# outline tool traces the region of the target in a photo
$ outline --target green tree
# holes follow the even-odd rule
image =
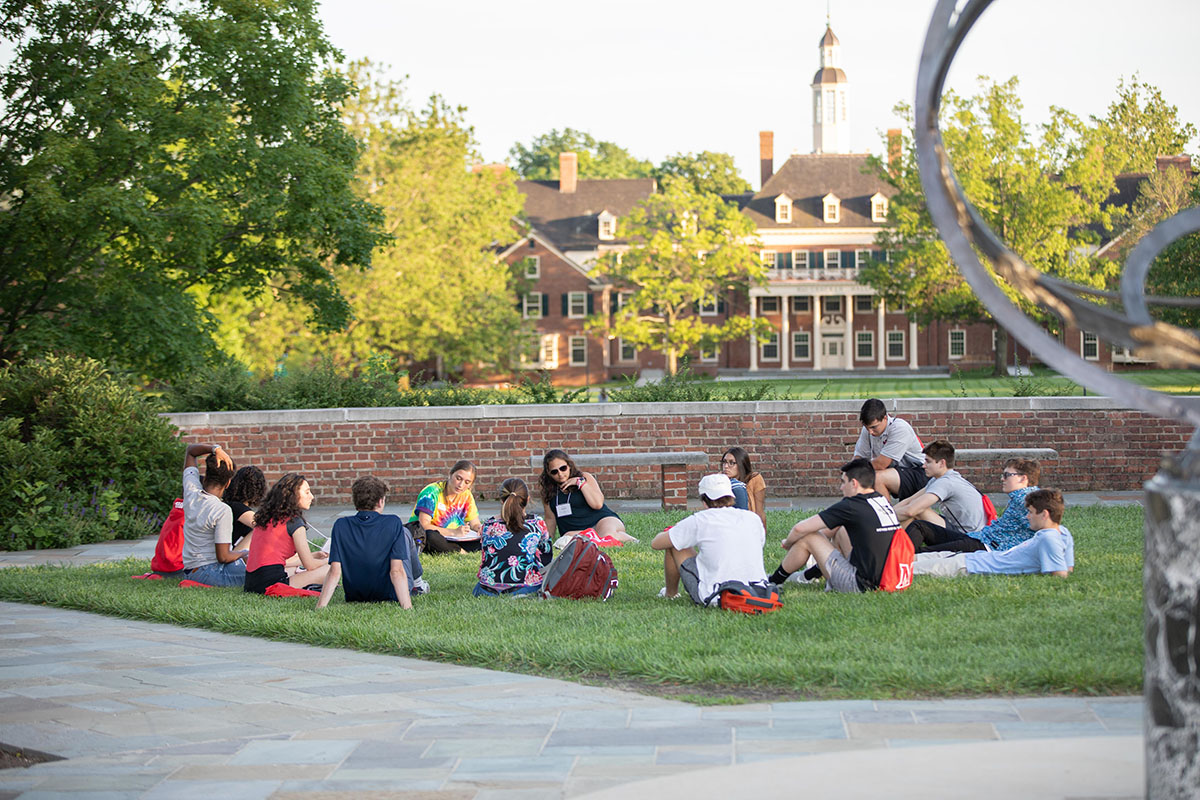
[[[634,291],[610,319],[602,314],[589,319],[588,330],[604,331],[610,337],[619,337],[639,347],[660,349],[665,355],[668,375],[676,373],[679,357],[699,345],[703,347],[755,333],[766,336],[772,330],[768,322],[738,315],[719,324],[710,323],[696,313],[700,304],[715,302],[765,280],[765,269],[752,246],[755,226],[737,208],[711,193],[695,192],[688,181],[672,181],[659,193],[651,195],[631,211],[622,228],[630,250],[600,257],[595,273]]]
[[[707,151],[703,151],[697,154],[687,153],[679,153],[666,159],[651,173],[661,185],[672,179],[680,179],[688,181],[695,191],[719,194],[737,194],[751,191],[750,184],[744,179],[735,167],[733,158],[730,154]]]
[[[968,99],[948,91],[943,98],[941,131],[957,178],[987,224],[1014,252],[1040,271],[1084,285],[1103,288],[1116,273],[1115,264],[1086,254],[1096,235],[1085,226],[1104,219],[1103,201],[1111,193],[1113,173],[1105,168],[1099,149],[1074,146],[1069,138],[1077,129],[1057,108],[1037,142],[1022,119],[1015,77],[1001,84],[981,79],[980,93]],[[910,314],[922,325],[935,320],[988,321],[990,316],[960,275],[939,237],[926,208],[917,170],[911,132],[906,137],[899,164],[890,171],[877,161],[881,176],[897,190],[889,205],[889,226],[878,234],[878,241],[891,255],[890,260],[873,264],[860,271],[860,279],[875,288],[889,304],[904,302]],[[1003,373],[1007,357],[1007,334],[999,328],[994,371]],[[1042,314],[1000,278],[1010,297],[1033,315]],[[897,111],[912,120],[910,108],[898,105]]]
[[[366,265],[379,238],[377,210],[350,190],[358,149],[338,115],[349,84],[328,66],[339,56],[323,35],[312,0],[186,0],[174,3],[80,3],[67,0],[5,2],[0,31],[5,44],[0,113],[0,359],[55,349],[81,351],[148,376],[166,377],[194,366],[211,352],[211,324],[185,289],[199,285],[226,292],[274,285],[306,307],[315,326],[328,329],[344,326],[350,311],[336,284],[335,271]]]
[[[578,157],[578,178],[583,179],[630,178],[650,177],[653,169],[652,163],[632,157],[627,150],[612,142],[598,141],[588,133],[565,127],[561,132],[556,129],[534,138],[528,147],[516,142],[509,152],[515,164],[515,170],[521,178],[529,180],[557,180],[559,176],[559,154],[565,152],[575,152]]]
[[[514,282],[507,265],[497,257],[495,244],[513,238],[512,221],[524,203],[509,170],[471,169],[479,160],[471,128],[462,119],[463,108],[452,108],[435,95],[421,111],[405,107],[400,84],[378,79],[368,63],[353,64],[350,77],[361,89],[345,109],[347,124],[364,148],[355,185],[359,196],[383,210],[388,241],[376,250],[370,270],[338,269],[335,274],[354,316],[343,332],[312,331],[280,291],[251,303],[236,297],[213,306],[234,331],[226,348],[260,372],[269,372],[280,360],[311,362],[324,355],[343,365],[362,363],[375,353],[386,353],[402,363],[438,357],[449,367],[481,361],[505,363],[519,355],[497,345],[526,340],[517,334],[523,324],[513,302]]]
[[[1084,147],[1098,145],[1103,148],[1106,167],[1115,174],[1130,172],[1149,172],[1154,170],[1157,156],[1182,154],[1187,144],[1196,134],[1196,126],[1179,120],[1177,107],[1167,102],[1158,88],[1144,82],[1134,75],[1127,84],[1123,78],[1118,82],[1116,98],[1103,118],[1091,117],[1092,127],[1079,138]]]

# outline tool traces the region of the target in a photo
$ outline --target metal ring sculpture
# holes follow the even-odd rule
[[[1023,261],[996,236],[967,199],[952,170],[938,125],[941,96],[951,63],[971,27],[993,0],[938,0],[922,50],[915,102],[915,140],[920,177],[930,215],[965,279],[996,320],[1047,365],[1075,381],[1132,408],[1183,421],[1200,428],[1200,405],[1130,383],[1071,353],[1010,301],[977,257],[982,252],[996,272],[1026,298],[1060,316],[1067,323],[1094,332],[1108,342],[1167,365],[1200,366],[1200,341],[1194,332],[1152,320],[1146,301],[1159,305],[1196,306],[1196,299],[1145,297],[1144,283],[1155,256],[1178,237],[1200,230],[1200,208],[1187,208],[1156,226],[1129,254],[1118,294],[1083,287],[1044,275]],[[1188,445],[1189,460],[1200,470],[1200,430]],[[1125,313],[1087,298],[1121,301]]]

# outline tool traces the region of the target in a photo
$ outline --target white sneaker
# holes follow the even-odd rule
[[[422,577],[414,579],[411,595],[422,595],[430,593],[431,588],[428,582]]]
[[[674,600],[679,598],[682,595],[678,593],[672,597],[668,597],[665,586],[660,589],[660,591],[657,596],[662,599]]]

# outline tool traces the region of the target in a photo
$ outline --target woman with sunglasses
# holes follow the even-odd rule
[[[757,514],[765,527],[765,482],[761,474],[752,470],[749,455],[743,448],[735,446],[726,450],[722,456],[721,463],[722,472],[729,477],[733,485],[735,497],[735,507],[747,509]],[[742,505],[744,497],[746,505]],[[738,491],[740,483],[742,490]]]
[[[565,451],[554,448],[546,453],[543,460],[543,468],[539,480],[546,524],[551,535],[573,533],[593,528],[599,537],[611,537],[622,542],[637,541],[626,533],[624,524],[618,515],[605,504],[602,490],[592,474],[581,472]]]

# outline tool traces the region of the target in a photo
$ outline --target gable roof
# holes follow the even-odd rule
[[[595,249],[601,244],[598,234],[598,215],[606,210],[620,218],[626,216],[635,205],[656,190],[655,180],[649,178],[635,179],[601,179],[579,180],[575,193],[561,193],[557,180],[529,181],[517,181],[517,188],[525,197],[525,214],[532,226],[559,248],[564,250]],[[604,244],[610,244],[615,240],[604,240]]]
[[[896,191],[867,167],[868,154],[794,154],[785,163],[745,205],[743,210],[759,228],[883,227],[886,223],[873,222],[871,216],[871,197],[878,193],[890,198]],[[775,198],[782,193],[793,198],[792,222],[780,223],[775,222]],[[840,199],[840,223],[824,223],[822,198],[831,193]]]

